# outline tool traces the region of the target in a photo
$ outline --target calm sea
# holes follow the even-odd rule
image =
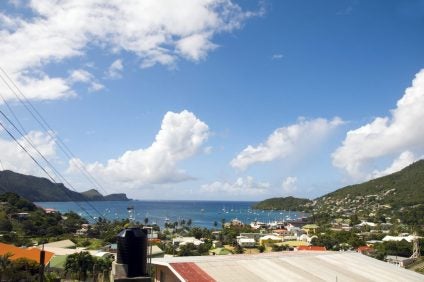
[[[71,210],[92,221],[92,218],[83,210],[86,210],[92,217],[97,218],[100,216],[111,220],[128,218],[128,207],[132,206],[134,210],[135,221],[144,222],[144,218],[148,218],[149,223],[155,223],[162,227],[166,221],[173,222],[184,219],[192,219],[192,226],[213,228],[215,220],[221,227],[222,218],[228,221],[236,218],[245,223],[249,223],[255,220],[266,222],[281,220],[296,219],[308,215],[300,212],[278,211],[271,211],[253,210],[251,207],[255,202],[237,201],[226,202],[216,201],[143,201],[134,200],[130,201],[110,201],[88,202],[37,202],[36,204],[44,208],[53,208],[63,213]]]

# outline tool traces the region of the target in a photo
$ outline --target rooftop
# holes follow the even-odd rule
[[[3,254],[11,253],[12,255],[10,259],[15,260],[19,258],[25,258],[36,261],[38,264],[40,261],[40,253],[41,251],[37,248],[20,248],[13,245],[6,244],[2,243],[0,243],[0,255],[5,255]],[[49,264],[48,263],[54,255],[52,252],[45,251],[45,264]]]
[[[291,281],[403,281],[424,281],[423,275],[386,263],[355,252],[313,252],[306,251],[302,252],[288,252],[270,253],[255,255],[206,256],[198,257],[174,257],[159,259],[153,259],[153,264],[166,266],[173,272],[187,281],[274,281],[278,280]],[[199,272],[200,277],[196,276]]]

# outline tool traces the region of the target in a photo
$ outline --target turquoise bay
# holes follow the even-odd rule
[[[134,200],[130,201],[103,201],[81,202],[37,202],[36,204],[44,208],[52,208],[62,213],[72,211],[77,213],[91,221],[96,218],[101,217],[111,220],[128,218],[128,206],[134,207],[135,220],[142,222],[147,218],[150,224],[156,223],[160,226],[164,225],[166,221],[173,222],[184,219],[186,220],[191,219],[193,226],[212,228],[214,227],[214,222],[218,222],[218,227],[220,227],[222,220],[229,221],[236,218],[247,224],[255,220],[264,222],[268,222],[293,219],[292,220],[307,216],[307,213],[288,211],[273,211],[253,210],[251,207],[255,202],[239,201],[145,201]]]

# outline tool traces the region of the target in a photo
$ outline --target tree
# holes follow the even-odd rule
[[[39,265],[36,261],[25,258],[18,258],[12,262],[12,270],[11,277],[13,278],[12,281],[36,281],[39,275]]]
[[[265,251],[265,246],[261,245],[260,244],[257,248],[261,254],[262,253]]]
[[[102,282],[104,277],[108,275],[111,269],[112,261],[112,259],[110,258],[95,258],[94,256],[93,272],[93,280],[96,281],[99,276],[102,278]]]
[[[8,218],[6,217],[4,218],[0,218],[0,231],[7,232],[13,231],[12,230],[13,227],[12,224]]]
[[[275,252],[279,252],[283,250],[283,246],[278,245],[276,244],[272,244],[271,247],[272,247],[272,251]]]
[[[149,221],[149,220],[146,216],[144,219],[144,224],[147,225]]]
[[[93,269],[94,259],[88,252],[79,252],[81,253],[77,253],[69,255],[66,260],[65,265],[65,273],[66,273],[75,274],[77,275],[79,280],[84,282],[87,278],[87,273]]]
[[[191,243],[187,243],[189,244],[181,245],[179,247],[178,256],[199,256],[200,254],[198,251],[197,247],[193,244]]]
[[[237,244],[234,249],[234,253],[237,254],[243,254],[244,252],[244,248]]]
[[[7,277],[11,270],[11,266],[12,262],[11,263],[10,257],[14,254],[8,253],[5,254],[0,256],[0,281],[3,281],[3,277]]]

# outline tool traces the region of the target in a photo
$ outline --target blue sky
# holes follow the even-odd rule
[[[82,167],[101,184],[97,189],[102,193],[125,192],[132,198],[149,199],[259,200],[276,196],[295,196],[313,198],[349,184],[358,183],[396,171],[424,156],[424,69],[424,0],[401,1],[232,1],[228,0],[182,1],[107,1],[60,0],[14,1],[0,2],[0,65],[49,123],[54,132],[47,132],[37,124],[4,83],[0,83],[1,110],[11,118],[6,102],[11,107],[27,131],[27,136],[76,190],[82,191],[94,187],[81,173]],[[20,150],[2,129],[0,133],[0,159],[2,168],[46,177],[42,171]],[[57,137],[61,138],[76,156],[68,159],[59,148]],[[2,119],[2,123],[13,132],[12,126]]]

